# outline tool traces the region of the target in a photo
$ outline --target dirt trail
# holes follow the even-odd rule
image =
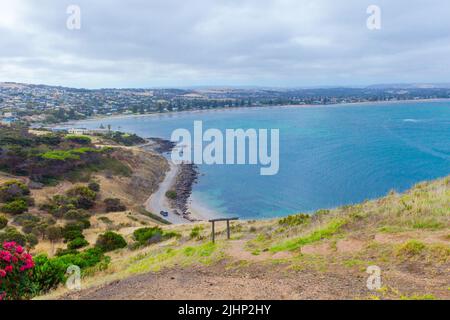
[[[266,267],[255,265],[244,270],[229,270],[223,264],[212,267],[193,267],[189,269],[170,269],[155,273],[147,273],[109,284],[105,286],[85,290],[79,293],[73,293],[65,296],[64,299],[111,300],[135,299],[140,300],[167,299],[250,299],[254,300],[263,299],[351,299],[368,293],[364,281],[357,277],[343,277],[339,275],[328,274],[320,275],[308,272],[285,274],[276,268],[271,270]]]

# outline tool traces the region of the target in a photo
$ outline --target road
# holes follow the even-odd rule
[[[178,215],[174,214],[172,209],[165,194],[172,187],[175,182],[178,172],[179,166],[175,165],[172,161],[168,160],[169,162],[170,168],[165,177],[163,181],[159,186],[158,190],[149,197],[145,204],[146,210],[158,215],[159,215],[161,211],[165,211],[169,212],[169,217],[161,217],[174,224],[178,224],[189,223],[189,221]]]

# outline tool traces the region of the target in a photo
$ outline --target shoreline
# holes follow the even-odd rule
[[[177,111],[169,111],[161,113],[130,114],[103,115],[90,117],[79,120],[73,120],[66,122],[61,122],[45,126],[51,128],[60,125],[68,125],[83,121],[94,121],[112,119],[118,119],[138,117],[148,117],[169,116],[189,114],[202,113],[224,112],[233,111],[247,110],[276,109],[301,108],[324,108],[328,107],[332,108],[337,107],[342,107],[358,105],[368,105],[391,104],[395,104],[413,102],[417,102],[421,103],[426,102],[435,102],[446,101],[450,102],[450,98],[434,98],[432,99],[407,99],[403,100],[381,101],[346,102],[331,104],[307,104],[285,105],[270,105],[264,106],[242,107],[233,107],[210,109],[200,109]]]
[[[181,224],[207,220],[218,216],[218,213],[207,207],[196,199],[192,193],[192,188],[196,181],[199,175],[198,168],[192,164],[174,164],[171,160],[166,158],[169,165],[169,170],[155,192],[148,197],[144,204],[145,209],[159,216],[161,211],[169,212],[167,217],[161,216],[164,219],[173,224]],[[171,151],[174,145],[171,141],[159,138],[149,138],[147,143],[138,147],[147,152],[154,152],[163,155]],[[177,193],[177,198],[173,200],[167,198],[166,192],[174,189]]]
[[[181,174],[180,165],[176,165],[166,158],[172,169],[177,171],[174,175],[170,170],[165,174],[170,176],[170,180],[161,182],[157,191],[149,196],[145,203],[145,207],[156,215],[160,215],[160,211],[165,211],[169,212],[169,217],[162,217],[166,220],[175,224],[188,223],[220,217],[219,213],[209,208],[195,197],[192,193],[192,187],[199,175],[198,171],[192,176],[188,175],[184,176],[189,178],[185,184],[186,189],[182,193],[184,199],[179,204],[175,204],[164,195],[168,190],[172,189]],[[140,117],[171,116],[178,114],[182,116],[186,114],[236,111],[250,109],[254,110],[271,109],[304,108],[327,108],[344,107],[358,105],[373,105],[388,104],[392,105],[410,102],[424,103],[429,102],[450,101],[450,99],[419,99],[415,100],[410,100],[353,102],[345,103],[322,105],[295,105],[273,106],[243,107],[223,108],[215,109],[176,111],[170,112],[132,115],[118,115],[99,117],[95,117],[85,120],[92,121],[97,121],[100,119]],[[170,152],[174,146],[172,142],[166,139],[157,137],[145,138],[149,142],[137,147],[144,150],[162,154]],[[174,211],[180,210],[181,214],[175,214]],[[151,200],[154,197],[157,197],[159,201]],[[78,122],[84,120],[79,120],[72,123]],[[158,193],[158,196],[154,195]]]

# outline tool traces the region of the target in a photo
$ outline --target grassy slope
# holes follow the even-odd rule
[[[112,263],[109,269],[84,279],[85,287],[103,285],[114,280],[131,278],[138,274],[175,269],[190,270],[200,265],[205,270],[236,270],[240,273],[250,272],[264,274],[261,270],[276,271],[260,281],[266,281],[268,277],[284,277],[295,279],[308,273],[312,278],[310,288],[323,286],[321,279],[328,276],[330,280],[321,291],[336,290],[330,298],[405,298],[409,299],[450,298],[450,286],[447,279],[450,269],[450,176],[444,179],[419,184],[404,194],[391,193],[385,197],[375,200],[331,210],[321,210],[308,219],[291,218],[287,220],[241,221],[232,224],[232,241],[225,241],[225,229],[219,229],[218,242],[214,245],[209,242],[209,225],[199,223],[199,236],[191,237],[193,225],[168,226],[164,228],[182,233],[182,237],[134,251],[124,249],[112,254]],[[383,287],[377,291],[365,290],[366,268],[371,265],[377,265],[382,269]],[[331,296],[312,293],[303,297],[319,298]],[[61,294],[65,290],[58,290],[52,296]],[[206,275],[201,274],[199,279],[204,279]],[[294,281],[288,281],[287,287]],[[289,295],[284,298],[296,298]],[[128,295],[133,298],[133,291]]]

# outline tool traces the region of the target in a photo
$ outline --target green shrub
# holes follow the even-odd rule
[[[75,204],[77,208],[84,209],[89,209],[93,207],[97,196],[96,192],[95,192],[84,186],[76,186],[66,192],[66,195],[73,198]]]
[[[99,236],[96,243],[96,248],[100,248],[103,252],[107,252],[112,251],[123,248],[127,246],[127,244],[124,238],[120,235],[116,233],[109,231],[105,233],[100,235]]]
[[[78,144],[87,145],[91,144],[91,138],[87,137],[89,136],[77,135],[67,135],[66,134],[65,139],[71,142],[73,142]]]
[[[55,256],[59,257],[71,254],[77,254],[79,253],[77,249],[71,249],[65,248],[67,249],[59,248],[56,251]]]
[[[61,227],[57,226],[50,226],[46,229],[45,233],[47,238],[52,242],[56,242],[62,239],[63,237],[63,230]]]
[[[45,255],[39,255],[34,258],[35,266],[33,269],[31,277],[32,281],[38,288],[39,293],[43,294],[57,287],[60,283],[64,283],[66,279],[66,272],[68,265],[61,260],[57,258],[50,259]]]
[[[7,242],[15,242],[23,246],[27,245],[27,239],[25,235],[20,232],[15,228],[11,227],[7,227],[1,232],[0,233],[0,243]]]
[[[20,181],[16,180],[11,180],[4,183],[0,186],[0,202],[9,202],[20,199],[30,194],[30,192],[29,188],[25,184]]]
[[[75,220],[77,221],[84,220],[90,217],[91,216],[87,213],[79,209],[72,209],[63,214],[63,218],[66,220]]]
[[[105,211],[108,212],[117,212],[124,211],[126,210],[126,206],[122,204],[120,199],[116,198],[108,198],[104,200],[105,207]]]
[[[174,190],[168,190],[165,194],[167,198],[174,200],[177,198],[177,192]]]
[[[39,242],[39,241],[36,235],[32,234],[27,234],[26,236],[25,234],[26,240],[26,241],[28,244],[28,246],[32,248],[36,246]]]
[[[157,227],[152,227],[142,228],[135,230],[133,234],[133,238],[141,245],[145,245],[160,242],[173,237],[177,237],[181,236],[178,233],[174,232],[164,232],[161,228],[156,226]]]
[[[76,238],[68,243],[67,247],[72,250],[75,249],[79,249],[85,247],[89,245],[89,242],[83,238]]]
[[[4,229],[7,225],[8,224],[8,220],[5,216],[1,215],[0,216],[0,230]]]
[[[95,192],[99,192],[100,190],[100,184],[96,182],[91,182],[88,184],[88,188],[93,191]]]
[[[404,243],[398,247],[397,252],[397,256],[410,257],[416,256],[422,253],[426,246],[425,244],[419,241],[415,240],[411,240]]]
[[[279,224],[285,226],[294,226],[303,224],[307,223],[310,219],[310,216],[306,214],[297,214],[295,215],[290,215],[279,220]]]
[[[23,213],[25,214],[18,215],[13,218],[13,222],[21,226],[28,224],[26,223],[37,224],[41,221],[41,218],[35,215],[28,213]]]
[[[105,256],[101,250],[95,248],[91,248],[81,252],[73,251],[75,250],[60,252],[64,254],[54,258],[49,258],[44,255],[35,256],[35,267],[31,276],[34,284],[38,287],[41,294],[55,288],[60,284],[65,282],[67,277],[66,272],[68,267],[72,265],[78,266],[83,272],[90,268],[102,263],[107,265],[110,261],[109,257]]]
[[[2,212],[11,214],[15,215],[23,213],[27,211],[28,209],[28,205],[26,201],[21,199],[19,200],[15,200],[7,203],[3,205],[0,209]]]
[[[192,239],[196,239],[198,240],[202,239],[202,238],[201,234],[203,230],[203,226],[196,226],[191,230],[190,234],[190,238]]]

